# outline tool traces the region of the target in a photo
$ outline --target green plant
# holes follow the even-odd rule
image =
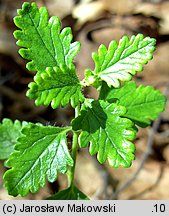
[[[159,112],[163,112],[166,101],[166,97],[152,87],[141,85],[137,87],[134,81],[130,81],[133,75],[143,70],[142,65],[147,63],[152,57],[152,52],[154,51],[156,40],[149,37],[144,37],[141,33],[129,39],[126,35],[120,40],[119,44],[113,40],[109,45],[108,49],[103,45],[100,46],[97,53],[93,53],[92,57],[95,64],[95,70],[86,69],[84,80],[79,81],[73,61],[80,49],[80,42],[71,43],[72,39],[71,28],[64,28],[61,32],[61,27],[60,20],[55,16],[48,21],[48,13],[45,7],[39,9],[35,3],[24,3],[21,9],[18,10],[18,15],[14,19],[15,25],[21,29],[14,32],[14,36],[17,40],[17,45],[23,47],[19,51],[20,55],[29,61],[26,66],[29,71],[35,72],[34,81],[29,84],[28,97],[35,100],[35,105],[50,105],[55,109],[59,106],[64,107],[70,103],[75,110],[75,117],[71,122],[70,126],[65,127],[45,126],[39,123],[35,124],[26,122],[21,122],[17,120],[13,123],[10,119],[4,119],[0,125],[0,159],[5,160],[5,164],[9,169],[5,172],[4,177],[5,186],[9,194],[15,196],[19,195],[23,196],[27,195],[29,191],[33,193],[37,192],[40,187],[45,187],[46,179],[50,182],[54,182],[57,178],[59,172],[67,175],[68,179],[68,188],[52,196],[48,199],[89,199],[74,186],[74,174],[78,147],[83,148],[89,146],[89,151],[91,155],[97,154],[98,161],[103,164],[107,159],[111,167],[117,168],[121,166],[125,168],[130,167],[134,158],[135,146],[131,141],[135,139],[137,130],[137,126],[144,127],[150,126],[150,121],[157,119]],[[86,98],[82,93],[82,89],[87,86],[93,86],[98,90],[99,94],[98,100]],[[66,135],[70,132],[73,132],[73,137],[71,149],[68,148]]]

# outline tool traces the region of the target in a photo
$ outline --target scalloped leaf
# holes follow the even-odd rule
[[[37,192],[40,187],[44,187],[46,183],[46,176],[50,182],[54,182],[56,180],[58,171],[62,173],[66,172],[68,166],[73,166],[73,160],[70,155],[67,144],[66,134],[71,128],[61,128],[50,126],[45,126],[29,123],[29,125],[23,128],[22,133],[23,134],[19,139],[14,151],[7,162],[8,167],[12,167],[4,175],[5,186],[7,189],[9,194],[15,196],[19,194],[24,197],[29,191],[33,193]]]
[[[135,82],[127,82],[129,83],[125,83],[123,87],[119,89],[115,89],[113,88],[109,90],[109,92],[106,97],[105,100],[111,101],[113,99],[118,99],[118,104],[126,107],[127,111],[123,116],[130,119],[136,124],[141,127],[146,127],[150,124],[150,120],[154,120],[159,117],[159,113],[164,111],[165,106],[166,102],[166,98],[159,90],[155,90],[152,86],[147,86],[141,85],[137,87]]]
[[[92,156],[97,153],[97,158],[100,163],[104,163],[108,159],[110,166],[117,168],[118,166],[127,167],[131,166],[131,163],[134,158],[135,146],[130,140],[135,139],[136,133],[135,128],[133,128],[133,122],[126,118],[120,117],[126,113],[126,108],[113,103],[111,104],[107,102],[102,100],[96,101],[89,99],[87,99],[82,107],[81,114],[76,118],[72,122],[73,130],[81,130],[79,141],[80,147],[87,147],[90,141],[90,146],[89,151]]]
[[[64,190],[60,191],[57,193],[47,198],[47,200],[89,200],[89,198],[76,187],[74,185]]]
[[[18,40],[17,43],[18,46],[25,47],[18,50],[21,56],[26,59],[31,60],[27,65],[27,69],[31,71],[44,71],[48,67],[53,67],[63,65],[69,67],[72,62],[74,58],[80,50],[80,43],[78,42],[71,43],[72,39],[72,35],[71,28],[67,27],[60,32],[61,28],[61,24],[59,18],[55,16],[51,17],[49,21],[48,20],[49,18],[47,9],[44,7],[38,8],[36,3],[25,2],[22,7],[23,8],[18,10],[18,16],[14,17],[14,22],[17,27],[21,29],[14,32],[14,37]]]
[[[24,121],[25,122],[21,122],[17,120],[16,119],[13,123],[12,120],[6,118],[4,119],[3,120],[1,124],[0,122],[0,160],[4,160],[8,159],[10,155],[14,150],[14,146],[17,142],[18,137],[21,136],[21,131],[24,126],[28,124],[28,123]]]
[[[43,71],[42,73],[38,72],[34,78],[34,82],[30,83],[29,86],[29,91],[27,92],[27,96],[32,99],[35,99],[35,104],[39,106],[40,105],[44,105],[48,106],[51,103],[52,108],[56,108],[60,105],[64,107],[65,106],[71,102],[72,107],[75,107],[79,102],[83,102],[84,101],[84,97],[81,92],[81,86],[75,72],[75,68],[74,66],[68,70],[66,70],[68,69],[63,67],[61,68],[57,67],[51,68],[47,68],[44,73]]]
[[[95,63],[95,67],[94,71],[87,69],[86,74],[85,81],[86,85],[92,85],[96,87],[99,87],[101,81],[105,81],[109,87],[112,86],[116,88],[120,87],[120,81],[128,81],[132,79],[132,76],[136,74],[136,72],[140,72],[144,69],[142,65],[147,63],[152,57],[152,53],[155,49],[155,45],[156,41],[154,38],[144,37],[141,33],[136,36],[132,36],[130,40],[127,36],[123,36],[118,45],[115,40],[110,42],[108,49],[102,44],[99,48],[97,53],[93,53],[92,57]]]

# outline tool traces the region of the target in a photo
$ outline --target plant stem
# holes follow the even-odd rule
[[[69,187],[73,185],[74,179],[75,169],[76,163],[76,159],[78,147],[78,140],[79,132],[73,132],[72,150],[72,158],[74,162],[74,164],[70,169],[67,174],[68,178],[68,183]],[[80,105],[78,105],[75,109],[75,118],[79,115],[80,111]]]

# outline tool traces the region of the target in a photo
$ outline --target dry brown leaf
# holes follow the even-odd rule
[[[103,15],[105,11],[110,11],[108,12],[113,13],[121,15],[125,15],[133,13],[135,8],[140,2],[140,0],[100,0],[96,1],[87,3],[81,3],[76,6],[74,8],[72,13],[74,18],[78,19],[77,26],[77,28],[79,28],[84,24],[89,21],[94,21],[98,19]]]
[[[157,200],[164,199],[168,199],[169,197],[169,191],[165,189],[169,187],[169,167],[167,164],[163,165],[158,162],[152,160],[148,160],[145,164],[135,181],[119,194],[119,199],[149,199],[147,200],[153,199]],[[112,176],[120,180],[120,182],[119,186],[124,184],[136,171],[140,162],[138,156],[130,168],[126,169],[122,168],[116,169],[112,169],[108,166],[107,168],[109,169],[109,173],[112,173]]]
[[[73,10],[74,2],[73,0],[66,1],[68,0],[49,0],[47,1],[46,2],[46,6],[48,9],[51,16],[57,16],[61,19],[65,17],[66,15],[71,14],[72,8]]]
[[[169,3],[167,0],[166,2],[162,2],[158,4],[147,3],[143,3],[137,6],[136,10],[135,8],[135,13],[141,13],[147,16],[153,16],[161,19],[160,23],[159,33],[162,34],[169,34]]]
[[[156,162],[152,162],[146,165],[144,170],[140,176],[139,180],[140,184],[140,188],[139,187],[139,185],[135,184],[135,188],[136,186],[138,190],[139,189],[143,187],[145,188],[141,190],[140,189],[139,199],[146,200],[168,200],[169,198],[169,190],[167,189],[169,186],[169,167],[166,163],[166,165],[160,165],[160,164]],[[138,197],[135,197],[135,199],[138,199]]]
[[[141,1],[139,0],[131,0],[133,1],[129,0],[99,0],[99,1],[104,3],[104,6],[106,10],[112,13],[119,14],[119,15],[123,15],[132,14],[135,8]]]
[[[97,2],[82,3],[75,6],[72,12],[73,17],[78,20],[76,26],[76,28],[79,28],[84,24],[89,21],[93,21],[98,19],[104,12],[104,4],[103,2],[95,1]]]
[[[98,189],[102,186],[102,180],[95,165],[94,165],[93,161],[89,155],[83,150],[82,154],[79,154],[77,160],[78,161],[76,167],[75,179],[78,186],[82,191],[90,197],[94,194],[95,194]]]
[[[76,67],[77,65],[77,71],[79,79],[82,80],[84,77],[84,70],[87,68],[94,68],[94,64],[91,56],[92,52],[97,50],[98,46],[98,45],[95,44],[88,40],[86,35],[86,31],[81,31],[78,35],[77,40],[80,41],[81,45],[81,49],[79,53],[76,58],[76,63],[77,61]]]
[[[158,46],[157,47],[155,53],[154,51],[154,56],[152,61],[151,61],[145,66],[144,75],[144,80],[149,83],[152,83],[153,85],[157,85],[161,82],[166,82],[169,78],[169,42],[164,42],[166,43],[162,43]]]
[[[123,28],[119,27],[115,27],[113,28],[104,28],[97,30],[92,33],[92,37],[94,41],[94,42],[98,44],[98,46],[101,44],[105,44],[107,47],[110,42],[110,41],[114,40],[119,41],[123,35],[124,36],[125,34],[130,35],[131,33],[132,32],[128,32]]]

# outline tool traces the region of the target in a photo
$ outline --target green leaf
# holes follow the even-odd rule
[[[75,186],[71,186],[73,187],[70,187],[64,190],[60,191],[59,192],[55,194],[50,197],[47,198],[47,200],[89,200],[89,198],[76,187]]]
[[[23,122],[21,123],[20,121],[16,120],[13,122],[9,119],[3,119],[2,123],[0,123],[0,160],[4,160],[8,159],[10,155],[14,150],[14,146],[17,142],[18,137],[21,136],[21,131],[23,127],[23,126],[27,125],[27,122]]]
[[[71,103],[72,107],[76,107],[79,102],[83,102],[84,101],[84,97],[81,92],[81,88],[80,83],[76,75],[75,71],[75,67],[74,66],[69,70],[67,72],[66,68],[62,67],[62,68],[57,67],[51,68],[47,68],[45,72],[40,73],[39,71],[34,78],[34,82],[30,83],[29,86],[30,90],[27,92],[27,96],[35,100],[36,105],[48,105],[51,103],[52,108],[56,108],[60,105],[65,106],[71,101]]]
[[[24,197],[29,191],[33,193],[37,192],[40,187],[44,187],[46,182],[46,176],[50,182],[54,182],[56,180],[58,171],[62,173],[66,172],[68,166],[73,166],[73,161],[69,153],[67,145],[66,134],[71,128],[62,128],[50,126],[45,126],[29,123],[22,131],[23,136],[20,137],[16,146],[15,147],[15,152],[11,154],[10,158],[7,162],[8,167],[12,167],[4,174],[5,185],[10,195],[16,196],[19,194]]]
[[[119,44],[114,40],[110,42],[108,50],[105,45],[101,45],[98,50],[98,53],[93,53],[92,57],[95,63],[95,67],[94,71],[86,70],[86,75],[85,79],[86,85],[94,85],[95,87],[99,87],[101,81],[105,81],[109,87],[112,86],[116,88],[120,87],[120,81],[128,81],[132,79],[132,76],[136,74],[136,72],[140,72],[144,69],[142,65],[147,63],[152,57],[152,52],[154,51],[155,47],[156,40],[152,38],[148,37],[144,37],[141,33],[136,36],[132,36],[130,40],[126,35],[120,40]]]
[[[108,158],[109,163],[112,167],[116,167],[116,168],[120,166],[125,167],[129,167],[134,157],[135,145],[129,141],[135,139],[136,132],[131,120],[122,117],[126,112],[126,108],[113,103],[111,104],[107,102],[102,100],[96,101],[88,99],[85,102],[82,107],[81,114],[76,118],[72,122],[73,130],[81,130],[79,141],[80,147],[87,147],[90,141],[90,146],[89,151],[92,156],[97,153],[97,158],[100,163],[104,163]]]
[[[109,92],[106,98],[106,100],[110,101],[113,99],[117,99],[119,100],[118,104],[126,107],[127,111],[123,116],[130,119],[136,124],[141,127],[146,127],[150,124],[150,120],[154,120],[159,117],[159,113],[164,111],[165,106],[166,102],[166,98],[159,90],[155,90],[152,86],[147,86],[141,85],[137,87],[135,82],[127,82],[123,87],[119,89],[116,89],[112,88]]]
[[[27,65],[27,69],[31,71],[39,71],[43,72],[47,67],[53,67],[62,65],[66,65],[68,67],[71,65],[74,58],[80,50],[80,43],[78,42],[71,43],[72,39],[72,33],[69,27],[64,28],[60,33],[61,27],[59,18],[55,16],[51,17],[49,21],[48,12],[45,7],[38,9],[36,3],[31,3],[27,2],[23,4],[22,9],[18,9],[18,16],[15,17],[14,20],[16,26],[21,29],[14,32],[14,37],[18,40],[17,43],[18,46],[25,47],[18,50],[21,56],[26,59],[31,60]]]

